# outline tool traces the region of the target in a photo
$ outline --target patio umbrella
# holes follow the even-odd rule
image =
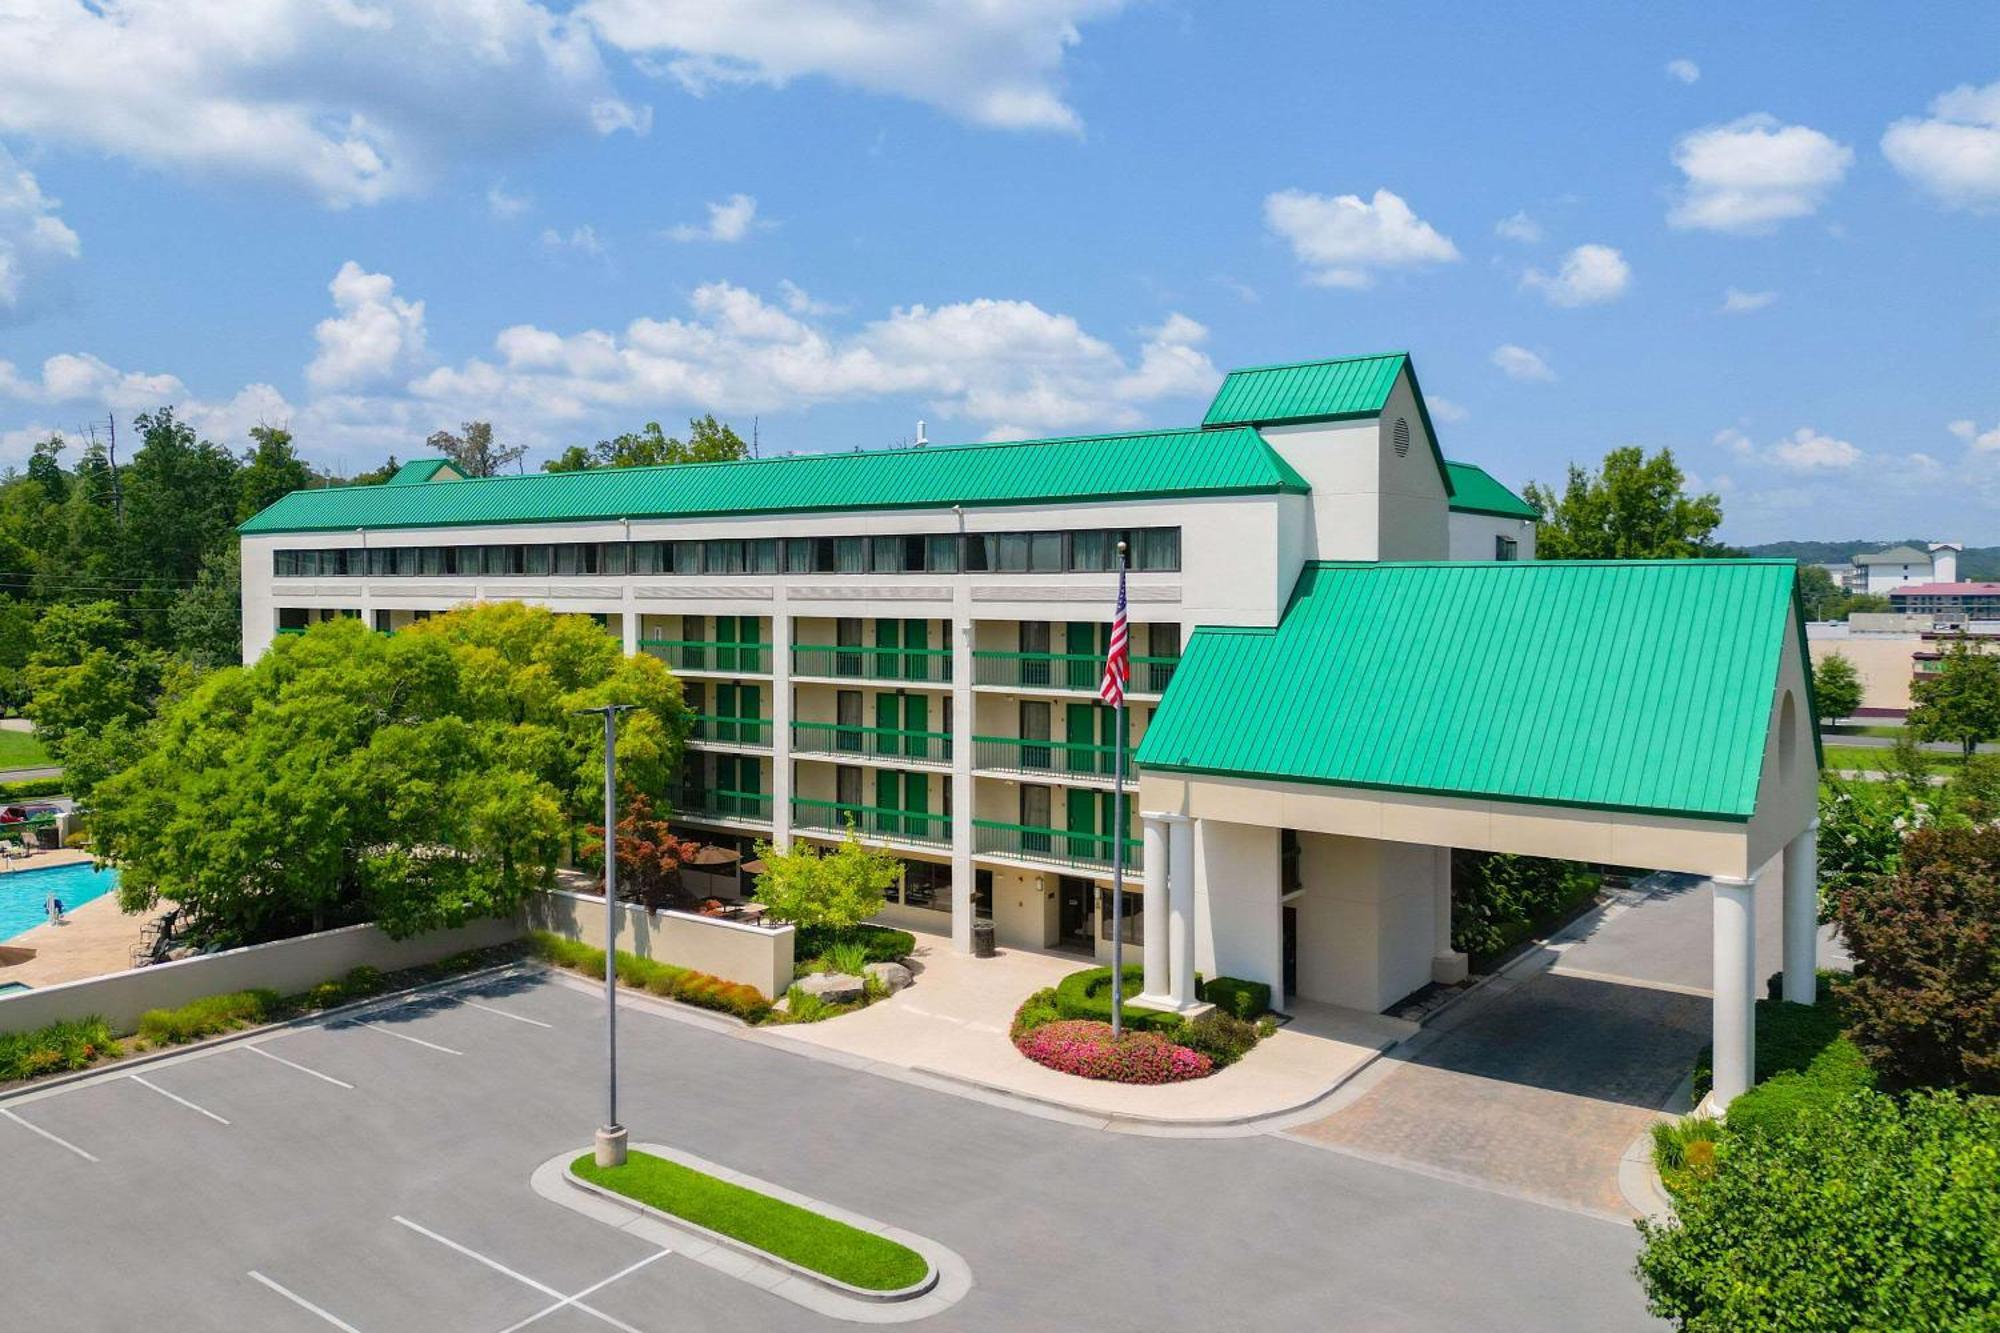
[[[699,849],[683,863],[696,868],[709,868],[730,865],[741,859],[741,852],[729,847],[720,845],[706,845]]]

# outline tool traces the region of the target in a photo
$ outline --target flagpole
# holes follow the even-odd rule
[[[1126,721],[1125,690],[1120,688],[1117,695],[1114,735],[1114,760],[1112,930],[1112,1034],[1115,1041],[1122,1035],[1123,983],[1122,962],[1125,801],[1123,786],[1125,781]],[[1127,544],[1121,540],[1117,546],[1119,562],[1119,600],[1121,616],[1123,611],[1127,562]]]

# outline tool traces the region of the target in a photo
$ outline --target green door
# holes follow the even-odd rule
[[[716,721],[714,725],[714,740],[725,742],[734,742],[738,740],[738,726],[733,720],[738,717],[738,689],[737,685],[719,683],[715,690]]]
[[[908,817],[907,821],[909,834],[914,837],[935,837],[936,821],[928,816],[928,775],[917,773],[904,773],[902,783],[903,798],[901,807]]]
[[[900,821],[893,812],[902,806],[900,774],[890,770],[877,770],[875,806],[879,808],[873,816],[862,821],[864,832],[878,832],[892,835],[900,831]]]
[[[1067,813],[1066,826],[1070,834],[1066,841],[1068,853],[1072,858],[1094,859],[1097,845],[1095,837],[1097,808],[1096,793],[1084,789],[1072,788],[1067,790]]]
[[[764,739],[761,721],[761,691],[758,685],[745,684],[738,687],[738,709],[735,716],[742,720],[739,725],[737,739],[746,744],[758,744]]]
[[[904,621],[902,630],[903,646],[906,650],[921,650],[929,648],[929,621],[918,619]],[[932,679],[930,668],[932,660],[927,653],[906,653],[904,660],[903,679],[919,681]]]
[[[1096,716],[1098,706],[1086,703],[1071,703],[1066,706],[1066,740],[1073,747],[1090,747],[1097,743],[1098,726]],[[1090,748],[1071,748],[1065,752],[1066,756],[1065,770],[1072,773],[1089,774],[1097,771],[1096,756]]]
[[[895,755],[900,752],[899,739],[895,734],[899,726],[899,695],[885,692],[876,695],[876,729],[874,753],[885,755]]]
[[[928,731],[928,697],[920,693],[903,696],[902,711],[902,726],[906,732],[902,752],[910,757],[928,760],[939,760],[943,758],[937,741],[914,734]]]
[[[879,651],[873,654],[873,671],[869,674],[878,679],[898,679],[898,657],[894,651],[899,645],[900,621],[878,618],[875,623],[876,647]]]
[[[1102,666],[1101,658],[1103,649],[1098,645],[1098,626],[1090,622],[1069,622],[1066,627],[1065,644],[1066,659],[1064,664],[1066,685],[1071,689],[1095,689],[1100,682]]]
[[[716,617],[715,626],[715,665],[718,670],[739,670],[738,650],[734,646],[737,640],[737,618],[732,616]]]

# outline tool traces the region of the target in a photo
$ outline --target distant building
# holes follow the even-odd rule
[[[1909,614],[1929,616],[1933,622],[1959,624],[1973,620],[2000,620],[2000,582],[1941,582],[1914,583],[1896,588],[1888,593],[1893,611]]]
[[[1856,555],[1852,562],[1853,572],[1845,582],[1847,589],[1854,592],[1883,595],[1908,585],[1932,583],[1950,584],[1957,580],[1957,559],[1964,546],[1954,542],[1932,542],[1923,551],[1911,546],[1897,546],[1884,551]]]

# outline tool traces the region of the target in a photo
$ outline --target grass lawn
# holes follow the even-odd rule
[[[0,769],[7,769],[50,766],[51,760],[39,741],[30,733],[7,730],[0,730]]]
[[[1827,745],[1823,748],[1825,769],[1832,770],[1886,771],[1893,753],[1886,748],[1852,747]],[[1932,772],[1943,775],[1962,766],[1964,757],[1960,753],[1932,752],[1927,754]]]
[[[589,1152],[573,1161],[572,1170],[583,1179],[709,1229],[743,1241],[789,1261],[856,1287],[878,1291],[896,1290],[917,1283],[927,1271],[927,1261],[907,1247],[795,1205],[643,1152],[631,1151],[624,1166],[600,1169]]]

